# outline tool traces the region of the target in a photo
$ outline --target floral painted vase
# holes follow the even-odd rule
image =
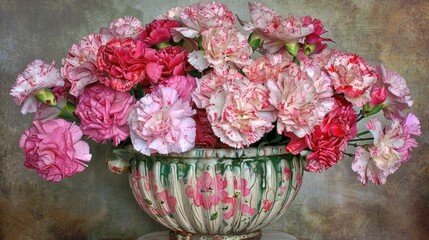
[[[293,201],[302,183],[303,169],[302,159],[297,156],[286,154],[284,146],[238,149],[194,149],[188,152],[180,154],[158,155],[148,156],[137,154],[133,163],[130,178],[130,184],[136,199],[145,212],[158,222],[171,230],[169,239],[260,239],[261,235],[260,229],[281,217]]]

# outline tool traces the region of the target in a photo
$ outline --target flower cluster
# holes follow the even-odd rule
[[[144,26],[135,16],[116,19],[107,27],[86,36],[71,46],[59,69],[54,65],[36,59],[19,75],[10,93],[24,114],[35,112],[33,126],[25,132],[20,141],[26,157],[25,166],[35,170],[46,180],[57,182],[83,170],[91,157],[88,144],[80,139],[84,136],[96,142],[109,143],[118,148],[131,144],[135,150],[145,155],[187,152],[196,147],[226,148],[260,147],[266,145],[283,145],[292,154],[306,154],[306,170],[320,172],[333,166],[345,156],[355,156],[351,168],[357,173],[359,180],[366,184],[370,180],[376,184],[385,183],[387,177],[410,159],[410,150],[418,145],[414,137],[420,135],[420,123],[415,115],[406,112],[411,106],[410,92],[404,79],[395,72],[376,65],[372,65],[356,54],[328,48],[331,39],[322,36],[327,32],[320,20],[309,16],[302,17],[292,16],[285,18],[273,10],[259,3],[249,3],[250,21],[243,21],[224,5],[213,2],[202,2],[183,8],[172,9]],[[186,189],[198,204],[206,207],[218,201],[229,201],[225,196],[216,196],[212,199],[200,199],[193,189]],[[213,179],[199,183],[204,188],[213,183],[222,186],[222,182]],[[366,119],[365,130],[359,133],[357,123]],[[347,152],[355,146],[355,153]],[[245,31],[239,30],[240,23]]]

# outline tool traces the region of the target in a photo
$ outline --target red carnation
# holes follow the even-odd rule
[[[165,19],[161,19],[163,20],[155,20],[149,24],[147,25],[145,30],[139,34],[138,39],[144,42],[144,43],[146,47],[150,47],[163,42],[167,42],[171,40],[171,28],[179,27],[182,26],[178,22],[171,20]]]
[[[126,38],[122,39],[113,39],[104,46],[101,46],[98,51],[97,60],[97,64],[100,71],[98,74],[98,79],[107,86],[120,91],[127,91],[129,90],[138,83],[145,80],[145,71],[147,62],[153,60],[155,53],[155,49],[144,48],[143,43],[132,38]],[[149,84],[144,82],[143,85],[147,85]]]
[[[191,70],[192,68],[187,59],[188,53],[184,48],[177,46],[171,46],[157,51],[154,60],[147,65],[146,69],[146,73],[148,78],[150,82],[154,85],[161,83],[173,76],[182,76],[186,75],[187,71]]]

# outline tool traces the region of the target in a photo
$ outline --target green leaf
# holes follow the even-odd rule
[[[149,205],[153,205],[153,204],[149,199],[145,199],[145,202]]]
[[[218,212],[214,213],[213,213],[210,218],[210,220],[214,220],[218,218]]]

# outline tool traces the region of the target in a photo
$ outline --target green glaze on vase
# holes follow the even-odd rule
[[[132,172],[130,176],[130,184],[137,202],[152,218],[172,230],[172,239],[260,239],[260,229],[279,218],[289,207],[296,195],[302,183],[303,169],[302,160],[297,156],[286,154],[283,146],[274,147],[237,149],[194,149],[188,152],[180,154],[159,155],[147,156],[137,154],[132,165]]]

